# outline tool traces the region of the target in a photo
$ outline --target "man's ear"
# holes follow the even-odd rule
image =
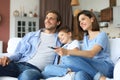
[[[56,24],[59,25],[60,25],[61,22],[60,21]]]

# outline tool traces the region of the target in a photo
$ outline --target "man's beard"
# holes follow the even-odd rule
[[[49,27],[51,28],[46,28],[44,29],[51,30],[55,30],[57,28],[55,27]]]

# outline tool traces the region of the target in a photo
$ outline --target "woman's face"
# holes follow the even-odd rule
[[[89,17],[83,14],[82,13],[79,17],[79,21],[80,23],[79,24],[84,31],[87,30],[87,31],[92,29],[92,22],[94,21],[93,18],[89,18]]]
[[[71,32],[67,32],[61,31],[58,33],[58,37],[61,43],[65,44],[69,42],[71,39]]]

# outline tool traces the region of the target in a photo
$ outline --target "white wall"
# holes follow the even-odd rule
[[[109,0],[79,0],[80,5],[78,6],[73,7],[73,11],[76,9],[85,10],[83,9],[88,10],[94,9],[92,10],[96,11],[101,12],[99,11],[105,8],[109,7]],[[109,34],[109,38],[118,38],[119,37],[120,39],[120,27],[116,27],[114,26],[112,20],[110,23],[109,21],[109,26],[106,28],[101,28],[101,31],[104,31],[108,33]],[[117,0],[117,5],[115,6],[120,6],[120,0]]]
[[[15,10],[18,10],[20,13],[21,11],[27,13],[27,16],[31,10],[34,14],[35,11],[38,15],[39,17],[39,0],[11,0],[10,3],[10,37],[14,37],[15,35],[15,16],[14,18],[13,13]]]
[[[93,9],[95,11],[100,11],[100,10],[105,8],[109,6],[109,0],[79,0],[80,6],[73,7],[73,9],[80,8],[82,10],[86,9],[87,10]]]
[[[10,3],[11,1],[10,6],[10,37],[14,37],[15,35],[15,29],[14,31],[15,27],[15,23],[14,19],[15,19],[13,15],[14,10],[19,10],[24,7],[24,10],[28,15],[29,11],[33,11],[33,13],[36,6],[38,7],[37,9],[37,13],[38,15],[40,10],[39,9],[39,0],[11,0]],[[82,10],[84,9],[88,10],[93,9],[95,11],[99,11],[100,13],[100,10],[105,8],[109,7],[109,0],[79,0],[80,4],[80,6],[73,7],[73,10],[78,9]],[[110,38],[120,37],[120,28],[116,28],[111,21],[109,24],[109,27],[107,28],[101,28],[101,30],[106,31],[109,35]],[[120,6],[120,0],[117,0],[117,6]]]

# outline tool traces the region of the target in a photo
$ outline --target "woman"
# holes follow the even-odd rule
[[[75,78],[75,80],[106,80],[106,79],[105,75],[106,76],[110,78],[114,77],[113,76],[113,67],[114,69],[113,63],[110,59],[109,53],[110,55],[110,50],[109,46],[110,47],[108,38],[106,33],[105,32],[101,32],[99,26],[99,25],[95,16],[92,12],[87,10],[84,10],[80,12],[77,17],[78,25],[80,29],[81,32],[84,32],[83,46],[83,50],[69,50],[61,48],[57,48],[55,51],[61,55],[63,56],[66,55],[70,55],[79,56],[81,59],[79,64],[81,65],[80,68],[81,70],[80,71],[76,73]]]

